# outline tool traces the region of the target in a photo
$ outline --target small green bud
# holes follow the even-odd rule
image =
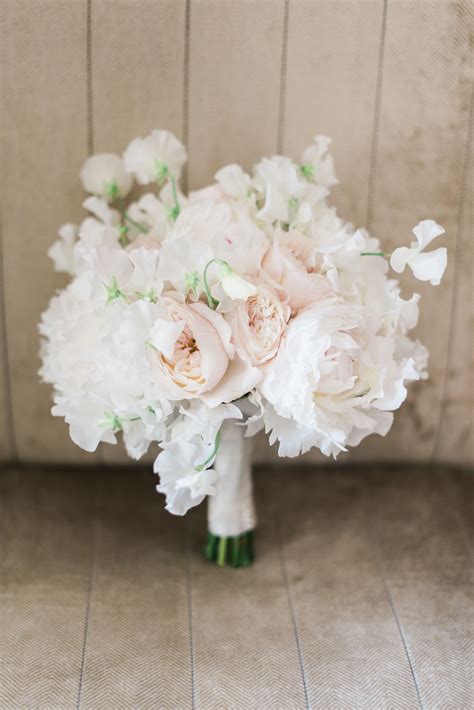
[[[169,174],[169,170],[167,165],[156,160],[155,165],[156,169],[155,178],[157,182],[160,182],[166,178]]]
[[[185,293],[186,295],[191,292],[196,299],[201,289],[201,280],[197,272],[193,272],[191,273],[185,273]]]
[[[308,180],[312,179],[314,176],[314,171],[315,169],[313,165],[312,165],[306,164],[308,165],[301,165],[299,166],[299,170],[304,177]]]
[[[122,422],[118,416],[110,412],[104,412],[105,419],[102,425],[105,429],[111,429],[115,432],[120,432],[123,428]]]
[[[105,186],[105,191],[107,196],[111,201],[115,201],[119,196],[119,189],[117,183],[113,181],[108,183]]]
[[[107,293],[107,304],[116,299],[124,296],[123,292],[119,288],[115,277],[113,277],[111,287],[104,283],[105,288]]]
[[[170,220],[175,221],[176,221],[180,213],[180,208],[177,204],[168,210],[168,216]]]

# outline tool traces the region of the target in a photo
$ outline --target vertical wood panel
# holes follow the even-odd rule
[[[48,387],[39,383],[37,372],[39,365],[37,323],[53,292],[65,283],[65,278],[55,274],[46,253],[61,223],[79,219],[82,194],[77,175],[86,153],[86,1],[74,0],[64,3],[53,0],[10,0],[4,5],[3,40],[3,95],[4,147],[2,173],[2,194],[4,201],[4,253],[6,320],[9,353],[13,414],[19,459],[41,461],[92,461],[93,457],[82,452],[70,441],[65,423],[50,416],[50,395]]]
[[[472,154],[473,102],[472,87],[471,83],[471,112],[466,143],[466,152],[458,229],[453,300],[451,311],[451,327],[448,346],[446,378],[442,404],[440,424],[434,454],[435,460],[452,461],[472,465],[474,461],[473,419],[474,403],[474,346],[473,261],[474,253],[473,243],[474,229],[473,191],[474,181]],[[467,85],[470,77],[466,72]],[[466,86],[466,96],[470,89]]]
[[[166,128],[182,139],[183,121],[183,88],[185,44],[185,0],[142,0],[137,4],[136,0],[94,0],[92,4],[91,29],[92,132],[95,152],[110,151],[121,153],[135,136],[145,137],[153,128]],[[122,463],[128,460],[120,435],[117,446],[102,445],[102,454],[107,463]],[[152,461],[156,454],[155,450],[147,458]]]
[[[16,457],[13,426],[11,414],[10,380],[6,333],[4,294],[3,240],[3,236],[0,224],[0,462],[5,461],[13,461]]]
[[[354,460],[377,458],[399,460],[401,456],[414,460],[429,460],[432,454],[439,422],[446,369],[462,176],[469,106],[466,100],[466,65],[468,61],[470,24],[462,8],[464,4],[445,0],[389,0],[388,5],[376,163],[371,199],[373,220],[367,227],[380,238],[386,251],[412,241],[411,229],[419,220],[430,217],[446,227],[446,235],[438,243],[448,246],[448,267],[441,286],[433,287],[416,280],[409,271],[402,277],[403,295],[408,298],[415,290],[422,295],[420,322],[416,334],[429,349],[429,380],[410,386],[407,400],[395,417],[395,423],[387,438],[371,437],[349,456]],[[456,461],[456,451],[449,457]]]
[[[284,0],[194,0],[191,4],[190,32],[189,119],[189,144],[190,154],[189,177],[190,188],[195,189],[209,183],[218,169],[226,163],[238,162],[247,170],[262,156],[276,153],[284,10]]]
[[[342,216],[358,226],[364,226],[367,207],[370,160],[376,91],[378,62],[383,14],[383,2],[376,0],[361,2],[350,0],[294,0],[290,2],[287,71],[283,151],[298,159],[303,148],[310,144],[315,134],[320,133],[330,136],[335,141],[331,147],[340,184],[333,189],[331,200]]]

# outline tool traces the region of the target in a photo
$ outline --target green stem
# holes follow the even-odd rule
[[[248,566],[253,562],[254,556],[254,531],[250,530],[240,535],[222,537],[209,532],[204,550],[205,557],[210,561],[215,563],[219,566],[230,566],[235,568]]]
[[[226,561],[227,541],[227,537],[221,537],[218,544],[217,561],[218,566],[224,566]]]
[[[219,301],[213,298],[210,291],[209,285],[207,279],[207,273],[210,266],[214,263],[220,264],[225,263],[218,259],[212,258],[206,265],[203,272],[203,289],[206,296],[208,300],[208,304],[211,309],[215,310],[218,305],[219,305]]]
[[[381,252],[361,252],[360,255],[363,256],[371,256],[390,257],[391,255],[391,253]]]
[[[125,212],[124,215],[125,220],[129,222],[132,226],[134,226],[141,232],[145,234],[148,233],[148,229],[143,225],[139,223],[134,220]]]
[[[172,185],[173,202],[174,200],[173,217],[175,221],[179,215],[181,210],[180,207],[177,194],[177,189],[176,178],[174,177],[170,177],[171,187]]]
[[[141,232],[147,234],[148,230],[145,226],[134,220],[130,217],[126,211],[125,202],[124,198],[120,197],[119,196],[118,201],[119,210],[121,214],[123,223],[127,221],[133,226],[137,228]]]
[[[220,445],[221,438],[221,434],[220,429],[216,435],[213,450],[209,457],[201,464],[195,466],[195,470],[198,472],[202,472],[215,457],[217,455]]]

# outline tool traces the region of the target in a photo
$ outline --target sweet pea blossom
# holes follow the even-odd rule
[[[327,188],[339,183],[334,170],[334,162],[332,156],[327,152],[329,146],[332,142],[331,138],[321,135],[314,136],[314,143],[305,149],[302,156],[302,164],[300,168],[301,172],[308,178]]]
[[[76,267],[75,263],[74,252],[78,231],[77,226],[72,224],[64,224],[58,231],[59,239],[55,241],[48,251],[48,255],[53,261],[55,270],[59,272],[64,272],[74,276]]]
[[[189,442],[179,439],[163,445],[163,450],[155,460],[154,471],[160,475],[160,484],[156,487],[158,492],[166,494],[166,509],[176,515],[184,515],[190,508],[200,504],[207,495],[214,495],[216,491],[215,484],[217,480],[217,475],[211,467],[201,471],[197,470],[205,459],[207,450],[197,441]]]
[[[233,300],[246,300],[251,296],[255,295],[257,290],[255,285],[237,275],[235,271],[225,262],[222,265],[222,275],[220,281],[223,290],[226,295]]]
[[[85,162],[80,174],[82,184],[85,190],[90,193],[108,200],[114,200],[118,197],[126,197],[130,191],[133,184],[133,178],[129,171],[125,168],[123,159],[119,156],[114,154],[104,153],[94,155],[88,158]]]
[[[153,130],[150,135],[143,139],[137,138],[132,141],[124,152],[124,162],[126,170],[134,175],[138,183],[144,185],[154,182],[158,179],[169,176],[178,179],[183,166],[187,160],[187,153],[181,142],[171,133],[165,130]]]
[[[390,266],[398,273],[402,273],[407,264],[412,271],[415,277],[422,281],[428,281],[433,285],[439,285],[447,265],[447,251],[445,247],[441,247],[429,252],[423,250],[437,237],[445,233],[445,229],[432,220],[423,220],[412,231],[418,241],[412,243],[410,247],[401,247],[394,250],[390,258]]]

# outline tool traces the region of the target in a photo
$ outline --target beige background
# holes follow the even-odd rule
[[[130,139],[155,127],[170,128],[188,144],[190,157],[187,179],[191,189],[205,184],[222,163],[238,160],[248,169],[260,155],[282,151],[296,157],[317,131],[331,135],[340,185],[334,191],[334,201],[344,218],[371,229],[389,247],[408,240],[410,227],[428,215],[446,226],[450,260],[445,280],[437,290],[415,284],[424,297],[419,335],[431,351],[430,381],[414,387],[389,436],[370,438],[343,460],[402,460],[472,462],[472,92],[472,48],[473,5],[469,0],[143,0],[2,0],[2,110],[2,276],[0,320],[0,459],[49,462],[123,462],[122,449],[109,447],[91,456],[71,444],[64,423],[49,416],[50,392],[37,381],[38,351],[37,321],[53,292],[66,282],[53,269],[45,254],[61,223],[80,219],[82,194],[78,179],[80,165],[90,151],[121,151]],[[276,457],[261,440],[256,450],[259,460]]]

